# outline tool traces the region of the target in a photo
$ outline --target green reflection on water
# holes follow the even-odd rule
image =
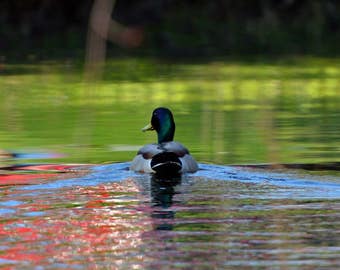
[[[175,139],[185,144],[199,161],[223,164],[275,162],[314,162],[335,161],[339,159],[340,125],[340,80],[340,65],[336,60],[309,58],[290,59],[283,61],[224,61],[181,63],[170,63],[153,59],[127,58],[109,60],[105,68],[102,80],[88,84],[85,80],[80,65],[70,62],[6,65],[2,68],[0,80],[0,138],[1,148],[18,150],[33,151],[40,149],[65,153],[67,157],[61,160],[71,162],[100,162],[127,161],[132,159],[139,146],[156,140],[156,135],[152,133],[143,133],[139,130],[148,122],[153,109],[158,106],[168,106],[174,111],[177,127]]]

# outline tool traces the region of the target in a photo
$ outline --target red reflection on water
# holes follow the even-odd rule
[[[65,190],[56,190],[54,194],[43,194],[33,199],[29,195],[20,198],[24,203],[11,208],[16,209],[16,214],[8,216],[0,222],[0,241],[2,248],[0,252],[0,259],[12,260],[15,266],[22,263],[32,265],[50,265],[56,263],[64,263],[68,265],[90,265],[94,269],[99,265],[112,262],[116,264],[123,263],[128,253],[137,249],[141,245],[143,233],[150,230],[152,226],[151,218],[139,207],[140,199],[139,190],[132,179],[120,182],[90,187],[75,187]],[[143,260],[143,258],[133,258],[134,261]],[[35,217],[34,213],[41,213]],[[11,195],[10,191],[5,195]],[[12,195],[15,195],[15,190]]]
[[[81,166],[86,166],[84,165],[78,165],[56,164],[37,164],[35,165],[15,165],[8,167],[4,167],[0,168],[3,173],[0,173],[0,186],[17,185],[36,184],[48,179],[53,178],[57,176],[61,173],[65,173],[71,170]],[[17,173],[12,173],[15,171]]]
[[[42,181],[40,180],[46,179],[57,176],[57,174],[55,173],[44,173],[40,174],[18,174],[0,175],[0,186],[3,185],[20,185],[37,183],[37,181]]]
[[[27,170],[34,171],[49,171],[66,172],[70,170],[71,169],[77,168],[83,166],[87,166],[89,165],[81,164],[70,164],[72,165],[64,164],[35,164],[31,165],[17,165],[5,168],[8,170],[15,171],[22,171],[20,170],[29,171]]]

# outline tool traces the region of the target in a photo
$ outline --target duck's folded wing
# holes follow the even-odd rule
[[[187,154],[180,158],[179,158],[182,164],[182,170],[180,170],[184,173],[187,172],[192,173],[196,172],[199,168],[197,163],[193,157],[189,154]]]
[[[130,170],[136,171],[139,172],[144,172],[149,173],[154,172],[151,168],[151,160],[153,156],[163,151],[159,149],[159,145],[157,144],[149,144],[144,146],[138,151],[138,152],[136,156],[132,161],[130,166]]]
[[[150,173],[154,171],[151,168],[151,159],[145,159],[144,160],[143,155],[139,154],[136,156],[135,156],[131,163],[130,168],[130,170],[132,170],[136,172],[141,172]]]
[[[144,146],[138,151],[137,155],[142,155],[144,159],[150,159],[155,155],[164,151],[160,148],[158,144],[148,144]]]

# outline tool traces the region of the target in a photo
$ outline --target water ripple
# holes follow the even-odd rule
[[[248,183],[260,184],[262,189],[263,186],[275,186],[282,187],[282,189],[275,188],[275,193],[261,194],[267,198],[315,198],[328,198],[332,199],[336,198],[340,198],[340,183],[334,181],[327,181],[328,179],[324,177],[319,177],[311,176],[303,178],[290,172],[288,173],[275,173],[263,171],[259,172],[255,170],[225,166],[212,165],[204,164],[200,164],[200,170],[196,173],[192,177],[226,181],[236,181]],[[20,187],[24,190],[48,190],[57,189],[75,186],[88,186],[102,184],[112,182],[121,181],[128,178],[137,178],[141,176],[128,170],[129,163],[114,163],[114,164],[95,166],[92,168],[92,172],[85,176],[77,178],[65,179],[47,183],[30,186]]]
[[[184,175],[170,183],[146,174],[138,174],[127,170],[129,162],[96,166],[86,175],[63,179],[56,179],[34,185],[8,187],[0,199],[0,215],[4,217],[0,223],[0,266],[14,266],[20,269],[30,268],[101,269],[205,269],[294,268],[322,268],[337,269],[340,264],[338,258],[339,250],[340,205],[339,186],[336,179],[292,172],[276,172],[235,167],[200,164],[201,170],[194,174]]]

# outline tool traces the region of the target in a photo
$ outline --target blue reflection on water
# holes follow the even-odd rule
[[[64,179],[42,184],[27,186],[19,188],[25,190],[50,189],[57,189],[75,186],[92,186],[109,182],[121,181],[129,177],[134,177],[135,173],[128,170],[129,163],[114,163],[114,164],[95,166],[92,168],[92,172],[84,176],[77,178]]]
[[[45,212],[43,211],[31,211],[33,212],[29,212],[22,214],[25,216],[30,217],[34,217],[41,216],[45,215]]]
[[[4,208],[0,208],[0,216],[4,215],[13,214],[17,211],[13,209]]]
[[[24,202],[16,200],[9,200],[7,201],[2,201],[0,202],[0,206],[14,207],[20,205],[24,203]]]
[[[5,259],[0,258],[0,265],[9,264],[13,264],[17,263],[17,261]]]
[[[266,194],[266,198],[281,198],[285,197],[306,198],[330,198],[328,199],[340,198],[340,184],[336,178],[327,177],[296,174],[291,172],[283,173],[251,170],[251,169],[217,165],[200,164],[200,170],[189,177],[196,177],[220,181],[237,181],[262,185],[269,185],[276,186],[278,191],[285,189],[285,193],[280,193]],[[27,190],[47,190],[65,188],[75,186],[92,186],[105,183],[121,181],[128,178],[145,177],[146,175],[138,174],[128,170],[129,164],[128,162],[125,163],[117,163],[92,167],[92,172],[84,176],[78,178],[64,179],[42,184],[21,187],[20,189]]]
[[[13,208],[17,206],[18,206],[24,203],[24,202],[16,200],[10,200],[6,201],[0,201],[0,207],[2,207],[4,208],[0,208],[0,216],[12,214],[16,213],[16,209]]]

